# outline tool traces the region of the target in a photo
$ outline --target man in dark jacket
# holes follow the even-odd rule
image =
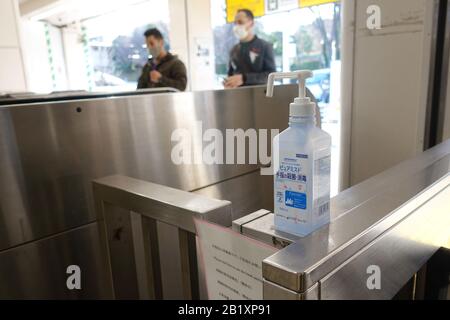
[[[146,65],[144,66],[142,74],[138,82],[138,89],[164,87],[170,87],[175,88],[181,91],[185,91],[187,84],[187,75],[186,68],[182,61],[177,58],[177,56],[173,55],[165,49],[163,36],[159,30],[155,28],[146,31],[144,35],[146,39],[147,46],[152,57]]]
[[[254,15],[249,9],[241,9],[236,14],[234,30],[235,36],[241,41],[231,50],[228,77],[224,82],[225,88],[236,88],[242,86],[265,84],[269,74],[276,71],[275,61],[272,44],[258,38],[253,32],[254,24]]]

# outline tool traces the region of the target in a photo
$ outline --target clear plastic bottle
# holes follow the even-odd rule
[[[274,73],[269,78],[267,95],[272,96],[274,79],[289,78],[299,78],[299,96],[290,106],[290,113],[289,128],[276,137],[273,144],[273,153],[275,174],[274,186],[275,230],[289,233],[299,236],[305,236],[316,230],[330,221],[330,179],[331,157],[331,136],[316,126],[315,114],[316,106],[305,94],[305,83],[307,78],[313,76],[311,71],[299,71],[288,73]]]

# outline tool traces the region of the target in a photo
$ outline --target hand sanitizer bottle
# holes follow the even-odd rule
[[[267,96],[272,98],[273,94],[274,79],[295,78],[299,80],[299,96],[290,106],[290,115],[289,128],[274,138],[272,154],[274,173],[274,197],[275,229],[284,232],[303,237],[313,232],[330,221],[330,177],[331,155],[331,136],[316,126],[316,104],[312,102],[310,98],[306,97],[306,79],[313,76],[312,71],[298,71],[286,73],[272,73],[269,77],[267,91]]]

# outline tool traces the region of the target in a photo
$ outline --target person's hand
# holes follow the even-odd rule
[[[150,78],[151,82],[156,83],[158,83],[162,76],[163,75],[159,72],[155,70],[154,70],[150,72]]]
[[[240,75],[235,75],[231,76],[224,81],[224,86],[226,89],[230,89],[237,88],[243,85],[244,83],[242,74],[238,74]]]

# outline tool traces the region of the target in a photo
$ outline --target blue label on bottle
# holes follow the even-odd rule
[[[290,191],[286,191],[285,194],[285,205],[289,207],[306,210],[307,206],[307,195],[304,193],[299,193]]]

